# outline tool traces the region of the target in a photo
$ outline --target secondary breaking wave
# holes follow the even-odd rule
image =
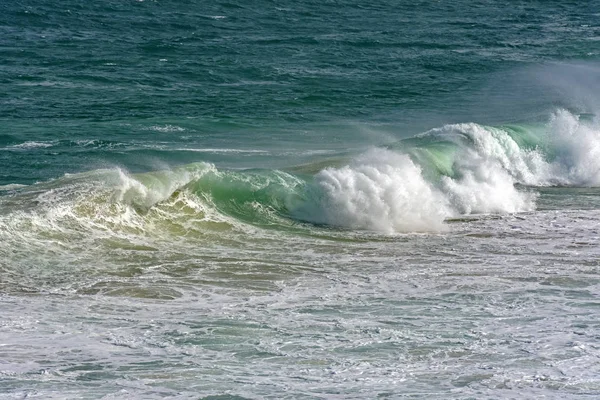
[[[338,158],[318,162],[318,173],[302,173],[303,167],[284,170],[222,170],[209,163],[190,164],[169,170],[132,175],[121,169],[100,170],[71,175],[52,181],[14,190],[13,194],[3,196],[1,222],[8,232],[19,228],[19,216],[38,226],[71,226],[79,230],[92,229],[125,231],[150,229],[156,218],[169,221],[180,234],[188,229],[222,229],[247,226],[282,229],[299,229],[303,226],[323,225],[341,228],[374,230],[385,232],[427,232],[447,230],[445,220],[471,214],[490,213],[514,213],[534,210],[537,196],[535,186],[600,186],[600,132],[594,119],[583,119],[565,110],[554,112],[548,124],[535,126],[513,125],[493,127],[472,123],[447,125],[385,147],[372,148],[357,156],[342,161]]]

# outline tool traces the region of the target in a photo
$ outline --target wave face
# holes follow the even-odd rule
[[[537,196],[531,186],[597,186],[600,181],[600,132],[594,122],[584,122],[577,116],[565,110],[558,110],[547,125],[535,127],[514,126],[490,127],[472,123],[448,125],[422,134],[384,149],[373,149],[352,161],[350,165],[340,168],[328,168],[315,175],[315,184],[320,189],[322,200],[317,211],[313,213],[317,220],[328,224],[393,232],[441,230],[445,219],[476,213],[510,213],[534,210]]]
[[[586,121],[565,110],[557,110],[546,125],[489,127],[472,123],[447,125],[382,148],[373,148],[342,163],[335,158],[335,166],[326,166],[314,174],[300,174],[277,170],[219,170],[211,163],[196,163],[169,170],[132,175],[120,169],[91,171],[28,187],[15,189],[15,193],[4,200],[4,210],[18,208],[21,215],[40,214],[42,209],[47,226],[79,226],[83,224],[94,229],[146,229],[149,216],[175,221],[185,216],[214,227],[219,224],[289,228],[307,223],[327,225],[342,228],[375,230],[385,232],[413,232],[444,231],[445,220],[471,214],[512,213],[534,210],[536,202],[535,186],[596,186],[600,184],[600,132],[595,121]],[[57,219],[70,219],[70,223],[58,222]]]

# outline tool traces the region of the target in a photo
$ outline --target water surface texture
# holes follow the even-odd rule
[[[365,399],[369,398],[486,399],[522,398],[591,399],[600,397],[600,122],[600,5],[594,1],[348,1],[236,1],[29,0],[0,2],[0,399]]]

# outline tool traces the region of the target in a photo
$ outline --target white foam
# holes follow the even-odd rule
[[[201,229],[206,222],[233,226],[236,221],[223,215],[208,201],[190,191],[183,190],[186,184],[200,178],[204,173],[215,172],[215,167],[209,164],[193,164],[178,169],[135,175],[120,169],[97,170],[79,174],[66,175],[62,178],[37,185],[30,186],[31,190],[26,189],[14,198],[4,197],[1,205],[11,212],[0,216],[0,241],[15,248],[29,249],[42,248],[69,256],[77,242],[84,247],[93,247],[92,243],[105,239],[138,245],[153,247],[151,241],[163,236],[172,239],[169,227],[177,224],[187,231]],[[66,248],[64,243],[72,243]]]
[[[541,175],[549,168],[538,151],[521,149],[515,141],[503,130],[472,124],[449,125],[433,132],[443,134],[458,142],[459,147],[453,167],[457,177],[442,177],[441,184],[445,194],[456,213],[460,214],[483,213],[510,213],[533,210],[535,206],[535,196],[532,192],[520,191],[515,188],[515,183],[530,185],[539,184]],[[469,138],[470,144],[461,143],[459,138]]]
[[[445,195],[452,206],[454,214],[491,213],[511,213],[534,210],[536,195],[528,191],[519,191],[515,186],[515,182],[511,175],[497,163],[490,161],[486,161],[476,164],[464,165],[460,168],[462,177],[458,179],[447,177],[442,177],[442,184]]]
[[[189,168],[181,168],[174,170],[166,170],[149,174],[145,174],[134,177],[122,170],[118,169],[120,183],[118,185],[113,195],[113,200],[127,204],[133,204],[148,208],[159,202],[167,199],[178,189],[193,181],[198,179],[208,172],[215,172],[216,169],[213,164],[201,163]]]
[[[264,154],[268,154],[269,152],[265,150],[249,149],[241,149],[219,148],[178,148],[174,151],[187,151],[191,152],[210,153],[237,153],[241,154],[243,153]]]
[[[498,165],[512,176],[516,182],[526,185],[540,185],[548,172],[549,167],[542,153],[536,149],[530,150],[521,148],[507,132],[501,129],[479,125],[474,123],[447,125],[441,128],[434,129],[422,135],[442,140],[450,140],[456,143],[459,148],[458,162],[466,162],[473,165],[462,165],[468,169],[476,168],[479,163],[492,163]]]
[[[443,220],[451,214],[446,198],[423,178],[420,168],[414,164],[408,156],[381,149],[373,149],[357,159],[351,165],[340,168],[327,168],[316,175],[316,184],[323,194],[319,204],[322,208],[318,210],[310,210],[314,213],[306,217],[317,222],[353,228],[362,228],[388,232],[394,232],[444,230]]]
[[[55,144],[50,142],[44,142],[28,141],[23,143],[11,146],[9,147],[12,148],[25,149],[40,148],[44,148],[51,147]]]
[[[536,197],[532,191],[516,189],[515,183],[530,185],[539,184],[551,168],[538,150],[522,150],[504,130],[484,127],[476,124],[457,124],[447,126],[425,133],[433,140],[450,140],[456,143],[457,148],[452,167],[455,176],[443,176],[437,181],[429,181],[424,177],[420,166],[416,165],[408,155],[381,149],[371,150],[354,160],[347,166],[340,168],[327,168],[316,175],[316,185],[322,193],[318,210],[309,219],[333,225],[390,232],[437,231],[445,230],[444,219],[475,213],[511,213],[534,210]]]
[[[557,155],[551,165],[551,172],[547,177],[548,183],[553,184],[584,186],[600,186],[600,127],[594,122],[585,123],[580,121],[579,117],[565,110],[559,110],[553,115],[549,124],[550,141]]]
[[[181,132],[185,131],[185,128],[179,126],[167,124],[163,126],[155,125],[148,128],[146,129],[164,133],[173,132]]]
[[[21,184],[8,184],[6,185],[0,185],[0,191],[8,191],[20,189],[26,187],[27,187],[27,185]]]

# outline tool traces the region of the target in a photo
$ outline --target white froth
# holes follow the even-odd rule
[[[529,166],[535,158],[518,152],[518,146],[508,136],[492,135],[472,123],[464,126],[454,127],[470,133],[474,143],[474,147],[462,147],[454,165],[456,177],[443,176],[439,182],[425,180],[420,167],[407,155],[381,149],[371,150],[343,168],[328,168],[317,174],[316,181],[323,194],[321,202],[322,211],[312,216],[318,221],[333,225],[390,232],[444,231],[444,219],[474,213],[513,213],[535,209],[535,194],[517,189],[514,183],[522,183],[514,175],[526,177],[528,182],[533,182],[536,178]]]
[[[148,128],[146,129],[164,133],[173,132],[181,132],[185,131],[185,128],[178,126],[169,124],[161,126],[155,125]],[[166,61],[166,59],[163,60]]]
[[[389,232],[424,231],[439,230],[443,229],[443,221],[450,213],[445,198],[423,178],[421,171],[408,156],[381,149],[373,149],[354,161],[352,165],[337,169],[329,168],[322,171],[316,176],[317,185],[323,191],[322,212],[312,216],[332,225],[370,229]]]
[[[113,195],[113,200],[148,208],[159,202],[167,199],[178,189],[193,181],[198,179],[206,173],[215,170],[214,164],[196,164],[196,168],[171,170],[167,170],[151,174],[139,175],[136,178],[131,176],[120,169],[118,171],[120,181]]]
[[[600,186],[600,130],[597,124],[581,122],[579,117],[565,110],[559,110],[553,115],[549,125],[549,130],[552,146],[557,151],[556,158],[552,164],[552,174],[547,178],[551,184],[582,186]]]
[[[45,148],[54,146],[55,143],[51,142],[42,142],[32,141],[28,141],[23,143],[14,145],[6,148],[4,149],[26,149]]]
[[[319,206],[323,209],[315,211],[309,219],[337,226],[377,230],[387,232],[438,231],[444,228],[443,219],[463,215],[485,213],[514,213],[534,210],[537,194],[528,189],[520,188],[516,185],[535,186],[561,185],[582,186],[600,186],[600,130],[594,124],[581,122],[578,117],[565,110],[559,110],[552,117],[542,144],[553,150],[545,155],[540,148],[521,148],[505,129],[487,127],[472,123],[448,125],[425,133],[422,137],[455,143],[457,149],[452,164],[453,176],[441,176],[439,181],[425,179],[420,166],[415,164],[409,156],[388,150],[371,150],[341,168],[327,168],[316,175],[316,185],[322,192]]]
[[[534,210],[535,206],[535,194],[518,190],[512,177],[496,163],[488,161],[462,170],[463,176],[459,179],[454,179],[447,177],[442,177],[442,184],[445,194],[452,206],[455,214],[490,213],[511,213]]]
[[[456,178],[442,177],[441,184],[444,193],[456,214],[489,213],[511,213],[523,211],[529,211],[535,208],[535,195],[529,192],[518,191],[515,187],[515,183],[528,184],[533,184],[538,182],[537,170],[543,170],[543,161],[537,152],[520,149],[516,142],[504,131],[498,129],[488,128],[475,124],[460,124],[444,127],[448,132],[453,133],[457,132],[468,137],[472,142],[472,146],[462,146],[455,161]]]

